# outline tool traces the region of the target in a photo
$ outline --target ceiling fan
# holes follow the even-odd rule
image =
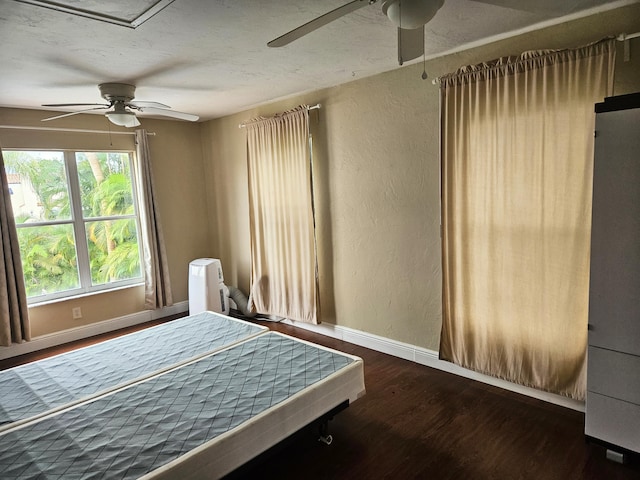
[[[41,106],[46,107],[57,107],[92,106],[89,108],[42,119],[42,121],[48,121],[96,110],[108,110],[104,115],[114,124],[126,127],[133,127],[141,125],[135,112],[152,114],[190,121],[196,121],[200,118],[196,115],[171,110],[169,106],[156,102],[133,101],[135,94],[135,85],[120,83],[103,83],[98,86],[101,96],[109,103],[81,103],[47,104]]]
[[[424,55],[424,27],[436,14],[446,0],[382,0],[382,11],[398,28],[398,61],[401,66],[404,62]],[[535,2],[524,0],[472,0],[472,1],[501,7],[533,12],[550,14],[554,16],[562,16],[592,5],[594,0],[573,0],[565,2],[559,2],[555,0],[539,0]],[[268,47],[282,47],[347,14],[369,5],[375,4],[379,0],[353,0],[298,27],[267,43]]]
[[[398,36],[398,61],[400,65],[409,60],[414,59],[424,54],[424,25],[430,21],[444,4],[444,0],[382,0],[382,12],[397,26]],[[376,4],[378,0],[354,0],[308,22],[267,43],[268,47],[280,47],[288,44],[343,16],[368,5]]]

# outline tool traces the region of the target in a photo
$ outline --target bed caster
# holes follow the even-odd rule
[[[329,445],[331,444],[333,440],[332,436],[328,433],[328,420],[325,420],[320,423],[319,427],[319,431],[320,437],[319,435],[318,441],[324,443],[325,445]]]
[[[625,464],[625,454],[621,452],[615,451],[607,448],[606,453],[606,458],[611,461],[621,464]]]

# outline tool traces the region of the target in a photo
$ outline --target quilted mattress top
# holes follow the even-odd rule
[[[140,379],[264,332],[269,329],[258,325],[209,312],[199,314],[172,321],[80,349],[0,372],[0,431],[10,426],[11,422],[22,421]]]
[[[241,427],[244,422],[269,410],[300,392],[310,389],[349,368],[359,359],[270,331],[144,380],[49,415],[0,432],[0,469],[3,479],[137,478],[172,461],[204,443],[215,442],[218,437]]]

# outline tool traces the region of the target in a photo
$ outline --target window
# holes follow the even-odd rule
[[[15,151],[4,151],[13,211],[16,221],[28,300],[33,303],[142,282],[140,254],[139,226],[132,174],[131,152]]]

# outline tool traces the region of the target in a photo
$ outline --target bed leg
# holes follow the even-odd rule
[[[319,426],[320,437],[319,435],[318,441],[323,443],[327,445],[331,444],[333,440],[332,436],[328,433],[328,424],[329,420],[322,420]]]

